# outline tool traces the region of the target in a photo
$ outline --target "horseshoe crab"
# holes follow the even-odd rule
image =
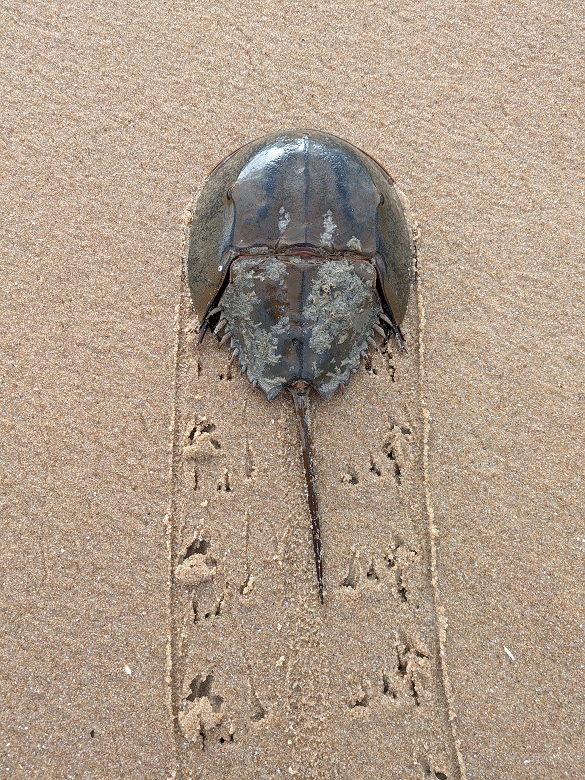
[[[224,159],[207,177],[196,201],[188,246],[186,273],[194,308],[200,320],[200,343],[209,328],[231,347],[251,382],[262,389],[270,401],[287,388],[293,396],[300,435],[320,602],[323,602],[323,562],[319,513],[311,441],[307,420],[307,400],[311,388],[328,400],[357,370],[376,332],[385,337],[390,333],[404,346],[400,325],[405,314],[413,272],[414,247],[397,189],[388,173],[368,155],[342,139],[318,130],[294,130],[273,133],[247,144]]]

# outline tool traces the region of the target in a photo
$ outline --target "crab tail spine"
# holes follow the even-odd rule
[[[320,522],[315,485],[315,476],[313,462],[311,442],[307,419],[309,386],[302,382],[298,382],[296,386],[291,386],[290,390],[293,396],[300,437],[306,483],[308,503],[311,518],[313,543],[320,602],[323,603],[323,566],[320,529]]]

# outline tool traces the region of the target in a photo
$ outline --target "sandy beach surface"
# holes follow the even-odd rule
[[[583,84],[581,4],[574,2],[260,3],[161,2],[64,3],[5,3],[0,12],[3,99],[1,108],[2,436],[0,777],[211,780],[293,777],[329,780],[527,780],[581,777],[585,773],[582,621],[584,529],[583,524]],[[185,233],[197,185],[226,154],[266,132],[289,127],[326,129],[366,150],[390,171],[407,200],[418,247],[418,272],[404,325],[406,352],[390,342],[376,350],[344,391],[328,402],[314,398],[311,413],[325,550],[325,605],[318,602],[300,453],[291,400],[284,395],[269,403],[211,336],[196,347],[196,322],[182,277]]]

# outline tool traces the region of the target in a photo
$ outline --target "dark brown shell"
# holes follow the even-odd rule
[[[414,249],[398,193],[390,176],[370,157],[342,139],[319,131],[292,130],[275,133],[253,141],[230,155],[211,172],[197,198],[190,236],[187,263],[187,276],[195,309],[202,322],[216,305],[231,262],[240,254],[294,254],[295,248],[320,253],[324,258],[352,254],[370,262],[376,268],[381,305],[397,324],[402,321],[407,305],[413,267]]]

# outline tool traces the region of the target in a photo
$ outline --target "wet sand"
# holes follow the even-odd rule
[[[578,5],[533,2],[521,7],[366,4],[265,6],[245,1],[236,7],[155,2],[137,7],[50,3],[4,8],[4,146],[2,180],[3,348],[2,699],[0,774],[15,778],[269,778],[562,778],[583,773],[583,698],[579,693],[582,530],[582,204]],[[314,401],[312,413],[325,546],[326,605],[318,605],[298,443],[290,398],[267,403],[210,337],[195,351],[193,318],[181,277],[186,212],[204,175],[233,148],[278,127],[315,127],[346,137],[384,164],[408,199],[418,238],[418,277],[405,322],[406,354],[389,344],[330,403]],[[195,435],[211,423],[216,448]]]

